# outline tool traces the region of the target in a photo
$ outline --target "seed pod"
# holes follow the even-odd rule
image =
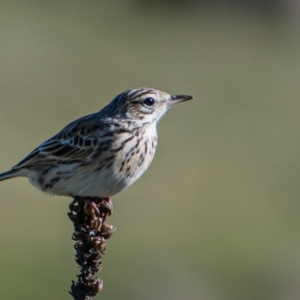
[[[98,208],[99,207],[101,211],[107,212],[111,214],[112,214],[113,210],[113,204],[111,200],[108,201],[106,200],[102,201],[98,204]]]
[[[106,239],[109,239],[114,231],[116,230],[116,227],[112,225],[107,223],[103,223],[101,229],[101,236]]]
[[[87,282],[86,286],[88,290],[89,295],[92,297],[96,296],[103,288],[103,281],[98,278],[93,278],[95,279],[91,279],[87,280]]]
[[[99,216],[99,210],[97,206],[94,202],[88,202],[90,203],[85,203],[84,208],[84,213],[89,216]]]
[[[104,251],[106,246],[106,242],[105,239],[99,236],[95,237],[89,238],[89,242],[91,242],[94,248],[102,254],[103,254]]]
[[[102,226],[103,221],[102,218],[95,216],[91,216],[90,219],[89,224],[92,230],[94,230],[99,231]]]

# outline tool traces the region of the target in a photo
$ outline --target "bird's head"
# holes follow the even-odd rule
[[[165,92],[149,88],[139,88],[135,89],[128,90],[118,95],[108,106],[112,112],[114,110],[123,118],[134,120],[141,123],[148,123],[157,122],[167,111],[171,107],[175,104],[192,99],[194,97],[187,95],[172,95]]]

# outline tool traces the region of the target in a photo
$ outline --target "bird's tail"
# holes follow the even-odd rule
[[[0,174],[0,181],[1,181],[12,178],[19,176],[20,176],[20,170],[18,169],[11,169],[11,170],[1,173]]]

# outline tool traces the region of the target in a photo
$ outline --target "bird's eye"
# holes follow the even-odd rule
[[[143,103],[148,106],[153,106],[155,102],[155,100],[151,97],[147,97],[147,98],[143,100]]]

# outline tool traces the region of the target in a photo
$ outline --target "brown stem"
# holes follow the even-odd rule
[[[104,222],[106,218],[112,214],[113,210],[112,201],[108,198],[95,198],[87,197],[83,198],[79,197],[75,197],[69,207],[70,211],[68,215],[74,226],[74,232],[72,238],[76,242],[74,246],[75,250],[76,250],[75,259],[80,268],[80,273],[77,277],[77,282],[73,281],[72,282],[70,294],[72,295],[74,300],[90,300],[98,294],[103,289],[103,281],[97,278],[96,274],[101,268],[101,264],[100,260],[104,254],[106,246],[106,240],[109,239],[116,228],[113,226]]]

